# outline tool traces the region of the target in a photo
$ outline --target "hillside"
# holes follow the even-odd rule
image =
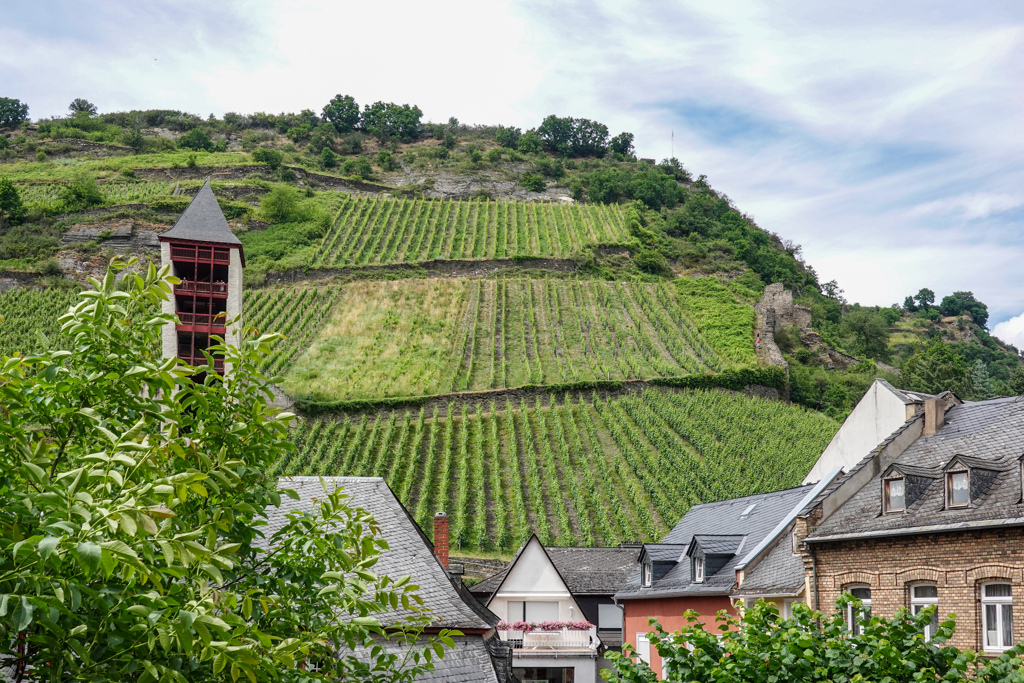
[[[992,366],[992,376],[1008,387],[1017,360],[1006,349],[981,354],[992,342],[981,325],[963,315],[945,322],[927,306],[891,312],[849,304],[800,259],[800,248],[760,228],[701,176],[695,178],[676,160],[637,160],[628,133],[587,146],[578,135],[597,122],[549,117],[536,130],[424,123],[384,133],[368,121],[343,130],[324,114],[234,115],[207,120],[172,111],[117,113],[23,124],[0,138],[0,356],[61,343],[57,318],[86,276],[98,274],[111,254],[129,252],[153,262],[157,234],[171,225],[207,177],[245,251],[245,323],[286,337],[262,364],[309,418],[294,436],[299,451],[272,474],[381,474],[423,525],[441,507],[453,517],[453,533],[466,552],[508,552],[532,528],[547,542],[592,544],[657,538],[694,503],[796,485],[871,380],[909,364],[911,378],[922,362],[911,360],[935,340]],[[810,312],[811,328],[779,332],[790,378],[754,350],[755,304],[771,282],[783,282]],[[850,361],[838,368],[821,349],[831,349]],[[787,392],[799,406],[776,400]]]

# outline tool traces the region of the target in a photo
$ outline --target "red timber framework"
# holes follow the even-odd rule
[[[243,260],[241,244],[231,231],[207,181],[172,228],[160,236],[163,262],[171,264],[173,273],[181,282],[174,286],[173,301],[165,303],[165,312],[172,312],[178,317],[174,330],[164,329],[164,355],[177,357],[190,365],[206,365],[208,361],[203,352],[215,343],[214,335],[224,338],[229,343],[238,343],[227,322],[241,313],[241,267]],[[224,372],[224,360],[214,357],[214,370],[219,373]]]

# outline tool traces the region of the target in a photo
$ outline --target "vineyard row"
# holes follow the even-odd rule
[[[313,267],[335,267],[420,262],[438,259],[501,259],[525,256],[567,258],[580,253],[586,245],[621,243],[629,239],[622,209],[616,205],[579,205],[524,202],[465,201],[352,197],[343,207],[334,228],[324,237],[313,258]]]
[[[296,453],[276,463],[269,475],[383,476],[423,529],[429,530],[431,516],[440,509],[450,513],[455,548],[470,550],[514,549],[532,530],[545,544],[572,545],[616,544],[625,540],[651,540],[661,537],[693,504],[795,486],[834,434],[838,425],[827,417],[779,402],[712,391],[646,390],[641,394],[611,399],[552,400],[551,405],[521,401],[470,408],[354,416],[308,421],[295,431]]]

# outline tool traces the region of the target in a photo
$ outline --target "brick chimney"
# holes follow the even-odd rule
[[[925,399],[924,406],[924,412],[925,422],[923,430],[923,435],[931,435],[935,434],[941,429],[944,424],[945,402],[936,398]]]
[[[441,565],[447,570],[449,567],[449,518],[442,510],[433,517],[434,527],[433,541],[434,547],[434,553]]]

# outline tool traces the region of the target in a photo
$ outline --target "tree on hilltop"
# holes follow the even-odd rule
[[[386,142],[392,139],[397,139],[403,142],[411,142],[419,137],[422,112],[418,106],[402,105],[378,101],[372,105],[366,105],[361,118],[361,125],[364,130],[382,142]]]
[[[12,98],[0,97],[0,128],[16,127],[28,118],[29,106],[16,99]]]
[[[68,109],[73,116],[84,116],[88,117],[95,116],[98,110],[96,106],[84,98],[75,98],[69,105]]]
[[[115,259],[106,273],[60,321],[74,351],[41,350],[38,354],[0,359],[0,635],[0,666],[17,680],[137,681],[141,683],[229,680],[294,682],[325,679],[410,681],[430,668],[431,652],[410,640],[426,621],[414,586],[371,572],[385,541],[370,514],[348,506],[339,491],[325,491],[315,516],[290,513],[282,529],[264,534],[265,509],[284,504],[276,480],[265,475],[273,462],[295,448],[288,438],[293,415],[271,409],[271,380],[256,370],[275,337],[246,338],[241,347],[214,346],[233,370],[223,377],[211,373],[196,382],[196,369],[160,357],[160,330],[175,317],[154,312],[177,283],[166,268],[126,274],[120,286],[114,276],[132,264]],[[408,643],[404,662],[373,647],[384,637]],[[376,616],[396,610],[411,614],[408,620],[382,625]],[[437,648],[452,641],[444,632],[429,645]]]
[[[906,360],[901,371],[901,388],[933,394],[949,390],[962,397],[969,397],[973,395],[970,373],[962,356],[950,346],[941,342],[935,342],[926,349],[919,351]]]

